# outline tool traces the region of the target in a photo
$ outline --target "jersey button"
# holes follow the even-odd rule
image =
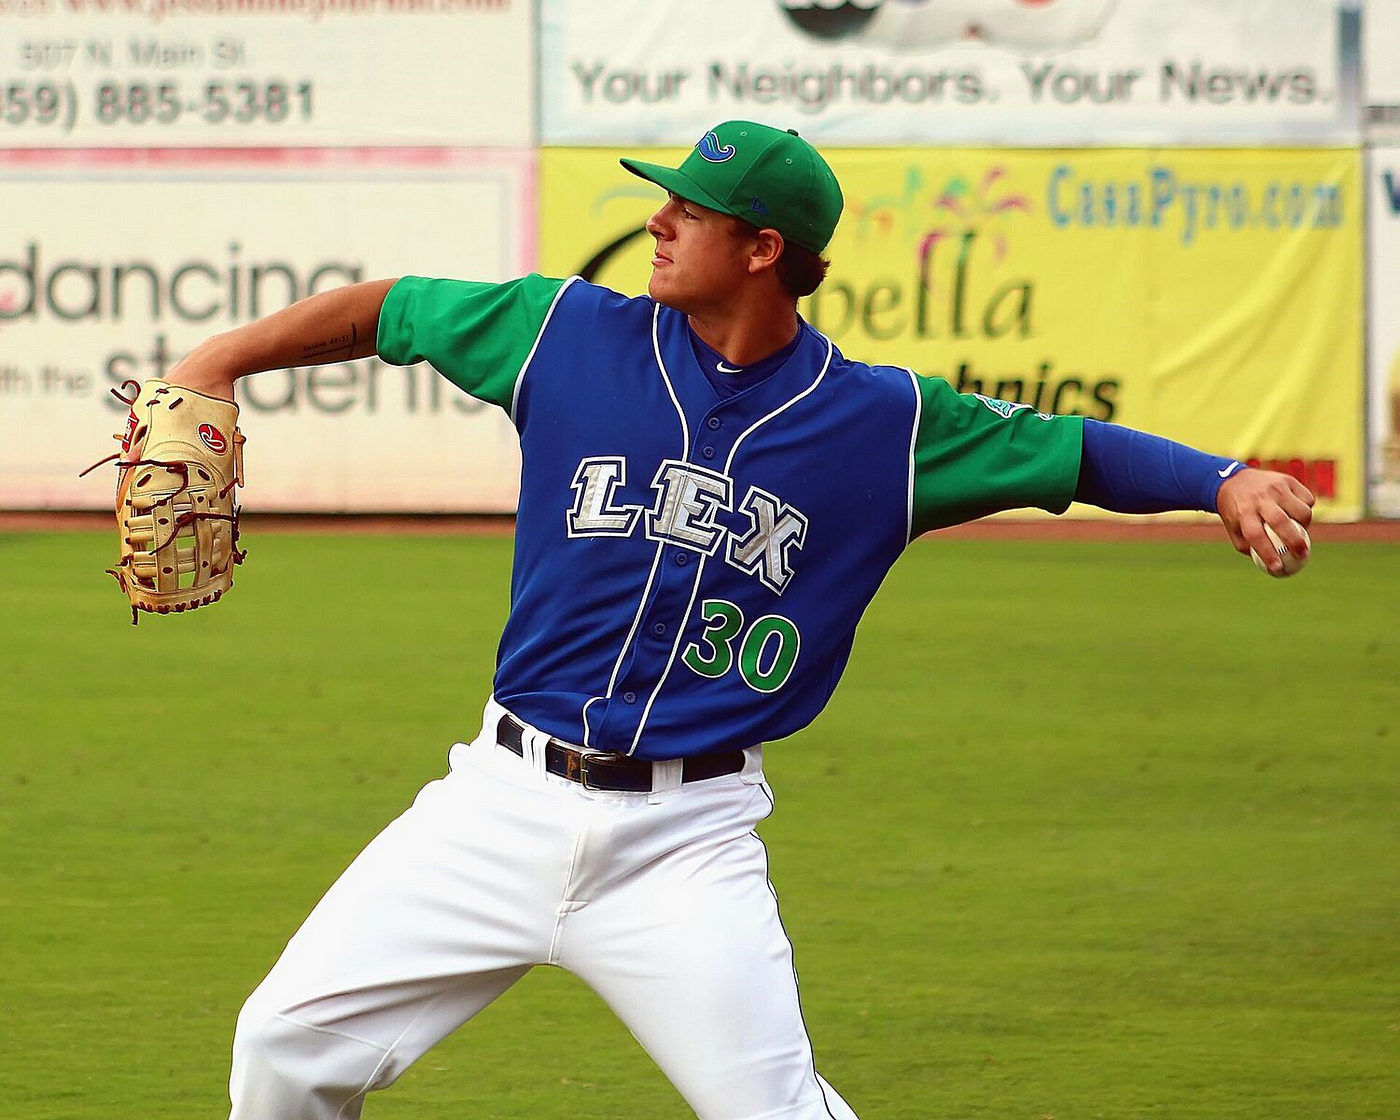
[[[667,628],[665,624],[657,621],[652,627],[653,633],[658,637],[664,636],[666,632]]]
[[[711,416],[707,421],[707,427],[711,430],[717,430],[721,427],[722,423],[719,417]]]
[[[675,564],[678,566],[683,567],[687,565],[689,561],[689,555],[685,552],[678,552],[675,557]]]
[[[711,446],[702,447],[701,455],[706,459],[713,459],[715,455],[715,449]]]
[[[635,692],[631,691],[628,691],[623,694],[623,701],[628,704],[634,704],[637,698]]]

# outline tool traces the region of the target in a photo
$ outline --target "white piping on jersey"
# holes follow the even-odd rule
[[[553,313],[565,291],[574,281],[581,278],[577,276],[571,276],[565,280],[556,293],[552,301],[533,344],[517,375],[513,389],[509,417],[514,427],[519,398],[525,374],[538,348]]]
[[[610,697],[615,686],[623,657],[638,629],[643,611],[640,604],[634,616],[632,624],[614,666],[605,695]],[[641,604],[646,602],[662,557],[663,547],[658,547],[654,555],[654,559],[641,598]]]
[[[684,620],[689,618],[699,589],[707,556],[702,555],[698,564],[690,597],[665,667],[647,700],[632,743],[627,752],[630,756],[637,748],[650,712],[671,671],[684,631]],[[812,383],[805,389],[752,424],[734,441],[726,460],[723,474],[728,475],[740,444],[757,429],[814,391],[821,382],[828,371],[834,345],[824,336],[820,336],[826,341],[827,349],[821,369]]]
[[[909,458],[906,544],[913,539],[912,531],[914,508],[915,476],[915,451],[921,419],[922,399],[918,385],[917,376],[911,368],[905,367],[905,371],[910,375],[915,403],[913,425],[911,433]]]
[[[664,542],[658,542],[652,565],[630,628],[616,658],[607,688],[602,697],[593,697],[584,704],[581,714],[583,723],[584,739],[583,746],[590,746],[589,738],[590,730],[587,718],[587,709],[595,701],[612,697],[622,662],[637,632],[651,588],[663,554]],[[682,408],[678,400],[661,355],[658,330],[661,304],[654,304],[652,328],[653,349],[657,365],[681,424],[682,444],[681,460],[688,459],[689,439],[688,425]]]
[[[665,666],[645,705],[632,742],[626,753],[631,756],[638,747],[642,733],[652,708],[673,666],[685,630],[684,623],[676,627],[677,633]],[[682,621],[689,618],[698,593],[705,564],[709,557],[702,554],[696,566],[696,575],[689,600],[682,616]]]
[[[663,545],[658,544],[649,574],[630,628],[615,661],[607,688],[602,697],[594,697],[585,703],[583,710],[584,722],[584,746],[591,746],[586,712],[589,705],[599,699],[611,698],[625,655],[638,631],[645,604],[647,600],[662,558]]]
[[[755,422],[738,437],[732,446],[725,463],[724,474],[728,475],[737,450],[744,440],[758,428],[769,420],[775,417],[814,391],[823,379],[829,367],[833,348],[831,341],[822,336],[828,347],[822,367],[816,379],[806,389]]]
[[[582,742],[582,746],[587,747],[591,747],[590,738],[590,730],[587,713],[589,706],[604,697],[596,696],[586,701],[581,711],[583,731]]]
[[[680,419],[683,441],[681,460],[688,460],[689,438],[688,426],[684,412],[678,400],[661,355],[658,330],[661,305],[657,303],[654,308],[652,328],[652,337],[654,354],[669,395]]]

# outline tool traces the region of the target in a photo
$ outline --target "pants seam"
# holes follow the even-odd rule
[[[565,919],[577,907],[577,903],[569,897],[587,829],[580,831],[576,836],[567,871],[561,900],[556,912],[556,920],[547,954],[547,963],[554,965],[559,965],[559,944]]]
[[[425,1004],[420,1010],[404,1027],[387,1048],[375,1047],[383,1050],[383,1056],[371,1072],[361,1089],[357,1091],[344,1101],[337,1111],[335,1120],[341,1120],[347,1107],[356,1101],[367,1096],[385,1065],[393,1056],[399,1045],[412,1028],[435,1006],[443,999],[446,993],[440,993]]]
[[[759,844],[764,854],[764,872],[766,885],[773,898],[777,919],[789,948],[793,980],[797,991],[798,1015],[808,1042],[811,1059],[811,1072],[824,1108],[828,1116],[835,1120],[822,1080],[816,1069],[815,1046],[805,1022],[805,1014],[801,1005],[800,981],[796,967],[796,952],[781,916],[779,901],[769,873],[770,864],[766,845],[755,829],[752,834]],[[768,800],[771,812],[775,807],[771,793],[765,786],[759,786],[764,796]]]
[[[273,1017],[294,1027],[301,1029],[345,1039],[368,1047],[375,1050],[387,1053],[386,1048],[380,1044],[343,1031],[306,1022],[281,1012],[274,1012]]]

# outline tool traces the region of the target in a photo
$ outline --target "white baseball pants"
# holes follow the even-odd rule
[[[658,763],[651,794],[592,791],[543,770],[543,733],[527,727],[524,759],[497,745],[494,730],[504,710],[491,701],[478,739],[453,747],[450,774],[425,786],[409,809],[370,843],[316,906],[239,1015],[233,1047],[231,1120],[354,1120],[368,1092],[386,1087],[435,1043],[467,1021],[537,964],[555,964],[580,976],[612,1007],[702,1120],[856,1120],[854,1112],[817,1073],[800,1010],[791,948],[780,922],[763,846],[753,830],[773,807],[756,747],[742,773],[681,785],[679,763]]]

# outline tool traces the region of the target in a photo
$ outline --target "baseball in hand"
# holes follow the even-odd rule
[[[1283,568],[1278,571],[1269,571],[1264,561],[1254,549],[1249,550],[1251,558],[1258,569],[1276,578],[1282,578],[1296,574],[1306,565],[1310,550],[1310,539],[1306,530],[1299,523],[1293,522],[1305,543],[1305,550],[1302,555],[1297,555],[1284,545],[1271,527],[1266,524],[1265,531],[1283,562]]]

